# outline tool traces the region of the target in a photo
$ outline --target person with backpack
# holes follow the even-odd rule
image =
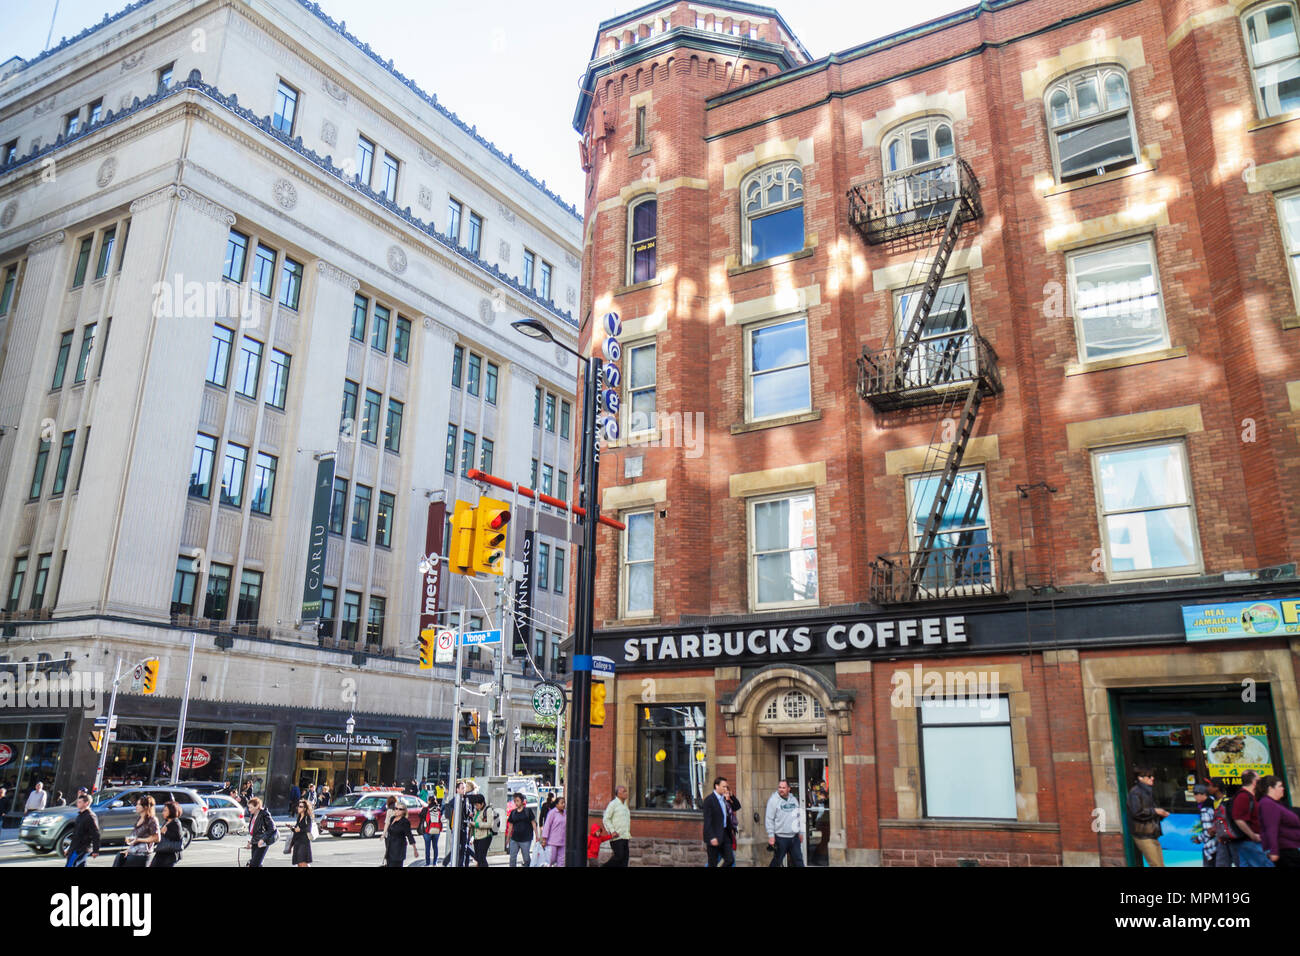
[[[424,836],[425,850],[425,866],[434,866],[437,858],[439,837],[442,830],[441,817],[438,805],[433,793],[428,793],[426,805],[422,808],[418,817],[418,830]]]
[[[259,797],[249,797],[248,808],[252,818],[249,828],[249,840],[248,847],[252,850],[248,867],[262,867],[268,848],[278,840],[278,831],[275,823]]]
[[[84,867],[88,857],[98,857],[100,848],[101,832],[97,817],[90,808],[91,804],[89,794],[84,792],[77,795],[76,802],[78,813],[74,826],[66,866],[71,867]]]
[[[1232,847],[1236,865],[1240,867],[1269,867],[1273,865],[1263,850],[1259,806],[1256,794],[1258,783],[1258,776],[1255,771],[1246,770],[1242,775],[1242,785],[1232,801],[1229,813],[1229,825],[1233,835]]]
[[[474,858],[478,866],[485,867],[489,865],[487,857],[489,848],[494,836],[500,832],[501,827],[499,812],[494,808],[489,806],[483,795],[475,793],[468,797],[467,802],[472,809],[470,824],[472,834]]]
[[[515,793],[512,798],[513,804],[508,813],[507,822],[510,828],[508,850],[511,869],[515,867],[518,854],[522,853],[524,867],[531,867],[531,843],[539,837],[540,830],[536,816],[533,810],[525,805],[525,796],[521,793]]]
[[[1294,811],[1281,803],[1285,793],[1285,783],[1281,777],[1269,775],[1259,782],[1259,809],[1261,825],[1261,845],[1269,860],[1276,866],[1282,868],[1300,868],[1300,816]]]
[[[1203,784],[1196,784],[1193,791],[1199,818],[1198,829],[1191,838],[1193,842],[1200,844],[1202,852],[1202,867],[1215,867],[1218,854],[1218,841],[1214,819],[1215,809],[1207,786]]]

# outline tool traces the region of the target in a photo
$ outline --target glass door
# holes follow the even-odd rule
[[[830,813],[829,762],[825,742],[818,741],[810,744],[787,744],[783,751],[783,773],[804,807],[805,817],[805,862],[810,866],[825,866],[829,865]]]

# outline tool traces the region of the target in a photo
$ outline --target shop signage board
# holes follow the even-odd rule
[[[349,736],[344,733],[327,733],[323,734],[297,734],[296,749],[327,750],[343,750],[349,747]],[[376,752],[387,753],[393,750],[393,741],[389,738],[368,734],[355,733],[351,735],[350,748],[353,752]]]
[[[534,711],[538,716],[553,718],[561,713],[565,704],[565,689],[557,683],[547,681],[539,684],[533,692],[532,700]]]
[[[311,530],[309,538],[303,596],[301,608],[301,618],[304,623],[320,620],[322,606],[322,589],[331,498],[334,481],[335,461],[331,455],[320,460],[318,465],[313,505]]]
[[[211,759],[211,753],[205,749],[197,747],[184,747],[181,752],[180,766],[185,769],[196,769],[207,765]]]
[[[1219,604],[1186,606],[1182,608],[1186,640],[1198,641],[1295,635],[1300,635],[1300,598],[1264,600]]]
[[[1260,777],[1274,774],[1267,734],[1267,727],[1263,724],[1205,724],[1200,727],[1208,774],[1222,783],[1231,786],[1240,785],[1242,772],[1252,770]]]
[[[7,744],[0,744],[0,766],[7,765],[13,757],[14,753],[13,748]]]

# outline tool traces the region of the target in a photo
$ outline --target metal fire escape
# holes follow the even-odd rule
[[[871,598],[881,604],[1008,592],[1011,574],[1003,565],[1000,548],[988,541],[987,527],[977,527],[985,498],[980,474],[964,486],[965,503],[959,514],[949,510],[983,398],[1002,392],[995,351],[967,319],[965,299],[944,302],[948,333],[934,334],[931,322],[953,252],[964,224],[983,217],[978,180],[965,160],[951,158],[939,164],[886,177],[849,190],[850,221],[871,245],[909,240],[922,246],[911,272],[921,287],[908,304],[910,315],[892,347],[875,350],[864,348],[859,365],[858,392],[879,414],[927,405],[941,405],[941,415],[929,447],[924,472],[936,476],[928,513],[912,547],[905,527],[901,551],[879,556],[872,564]],[[920,516],[908,513],[909,525]]]

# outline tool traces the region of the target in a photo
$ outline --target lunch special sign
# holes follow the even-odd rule
[[[1185,636],[1188,641],[1198,641],[1295,635],[1300,636],[1300,598],[1289,598],[1206,605],[1184,606],[1182,610]]]
[[[1264,724],[1243,724],[1239,725],[1200,725],[1208,774],[1230,785],[1240,785],[1243,771],[1251,770],[1261,777],[1274,774],[1266,728]]]

